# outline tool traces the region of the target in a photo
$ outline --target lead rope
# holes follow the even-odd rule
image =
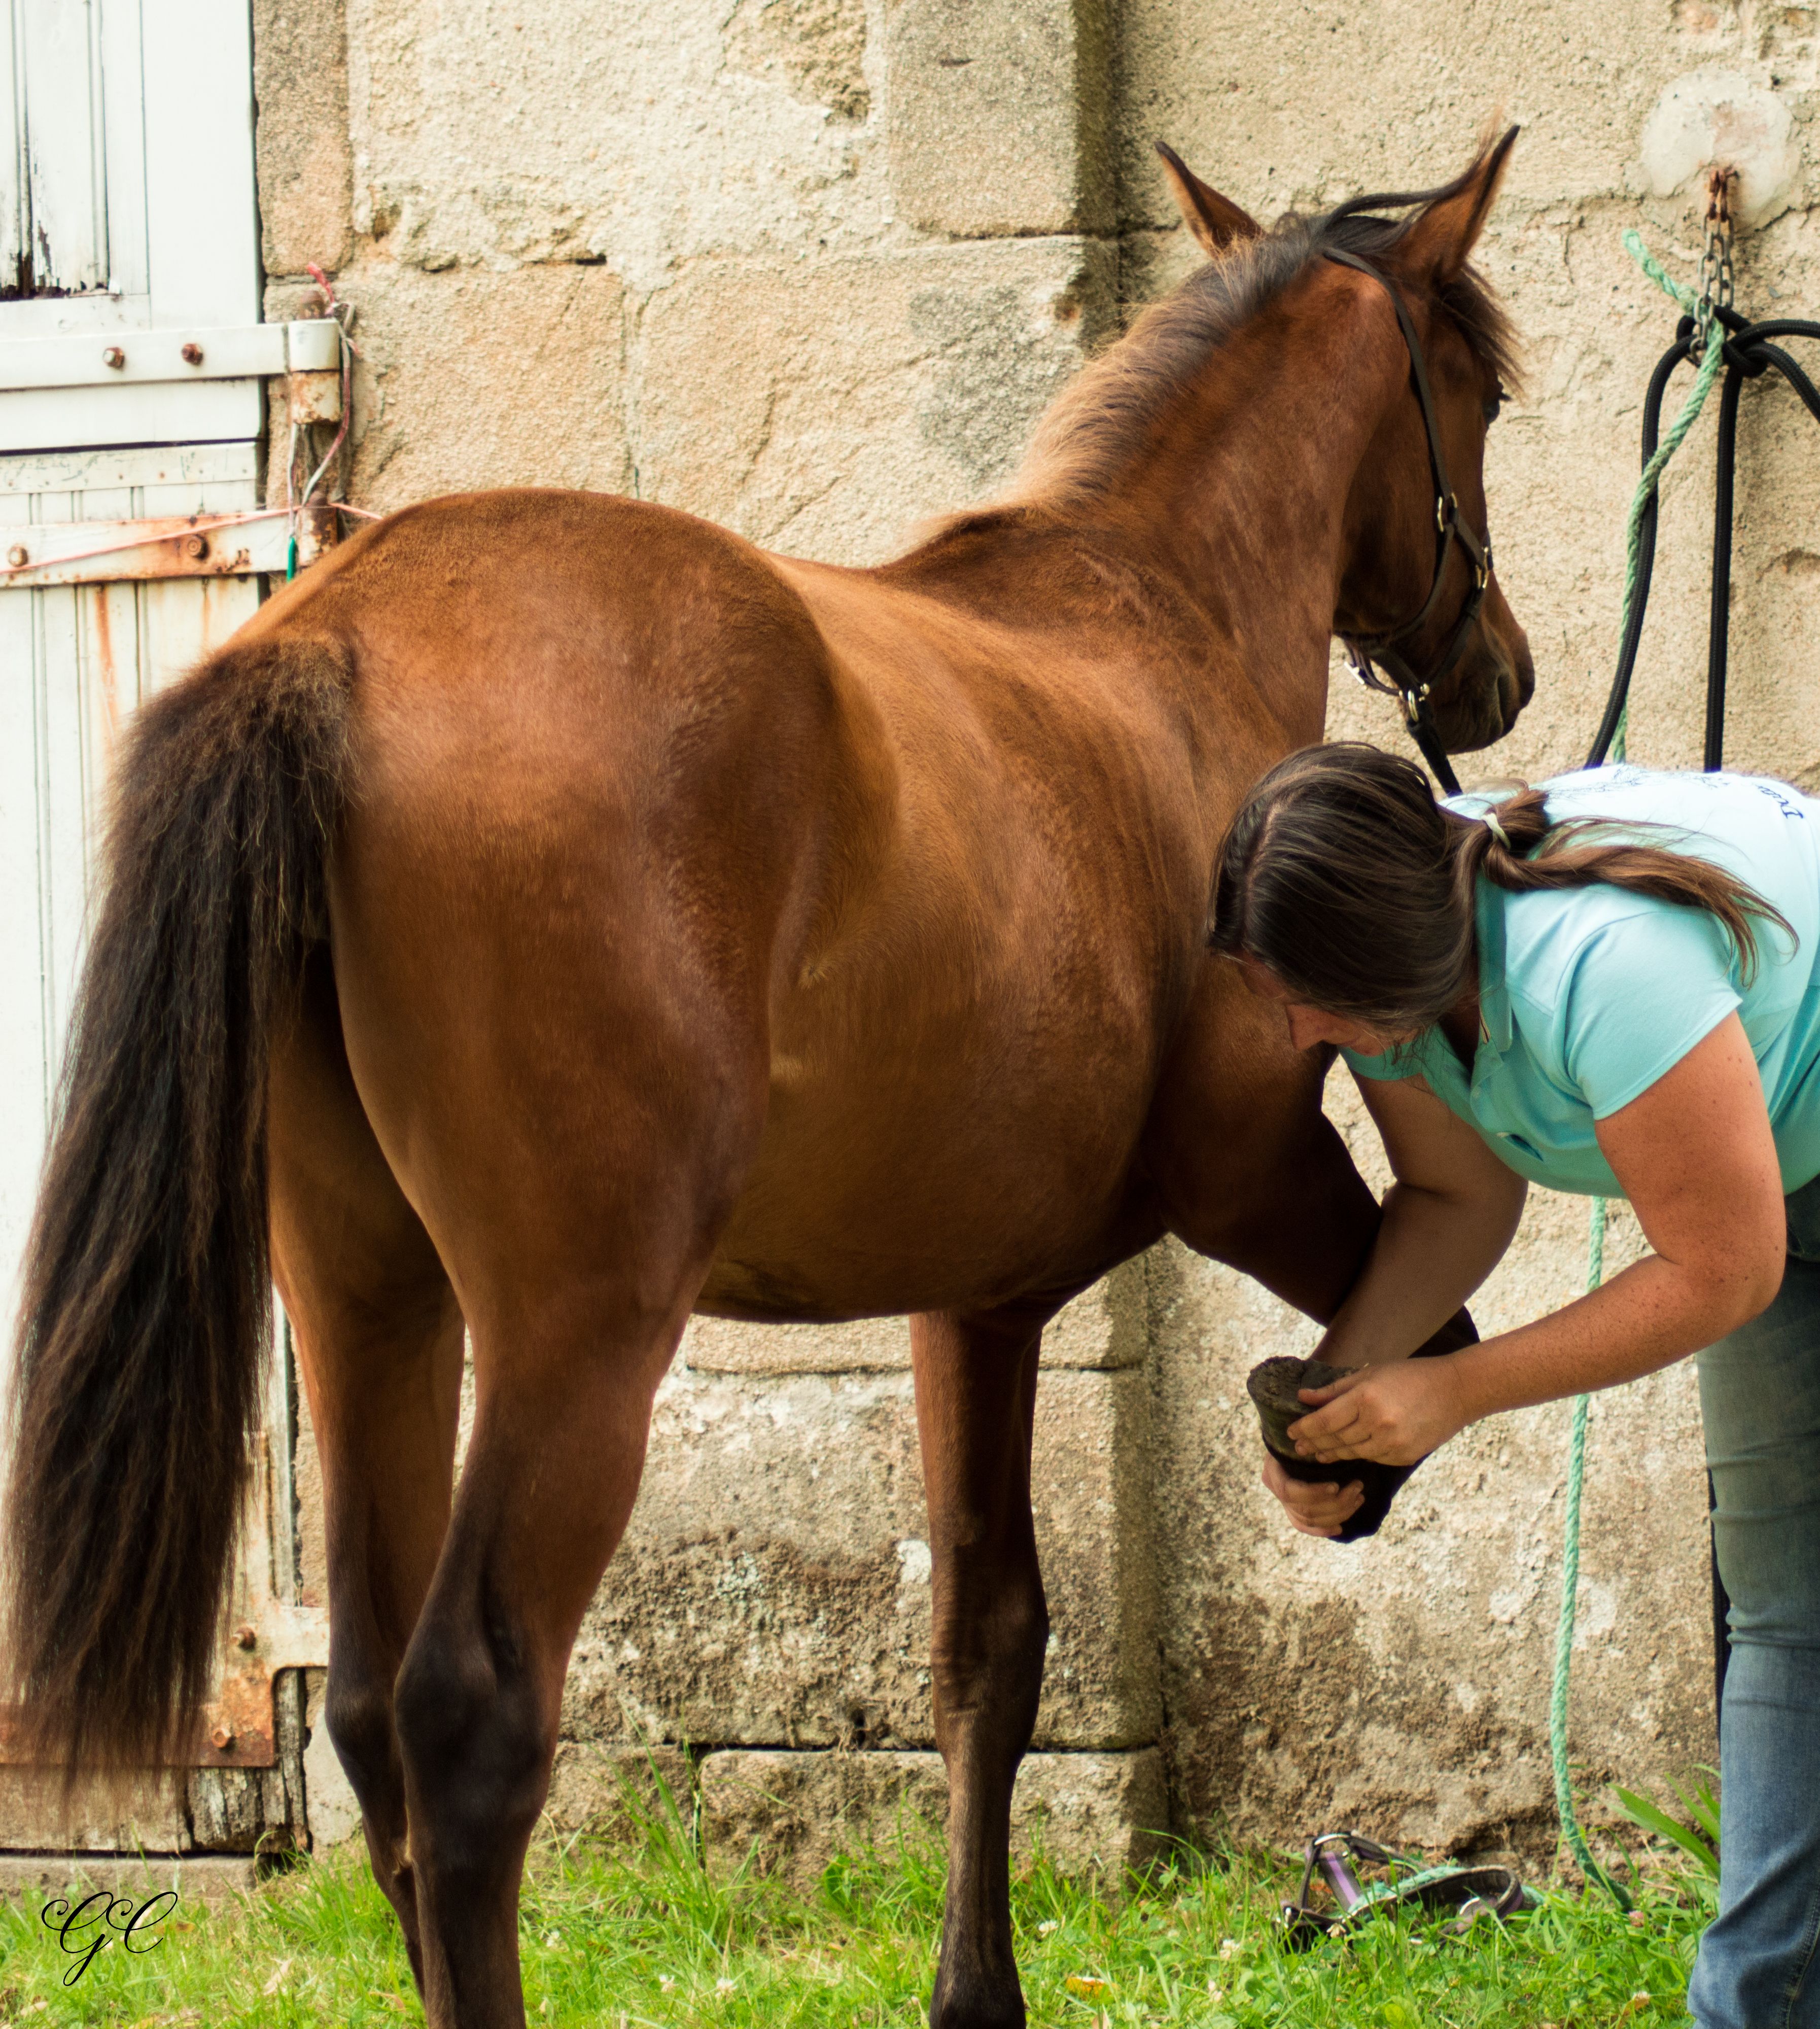
[[[1572,1412],[1563,1534],[1562,1597],[1558,1624],[1549,1713],[1550,1737],[1556,1805],[1562,1838],[1585,1878],[1605,1887],[1622,1910],[1629,1911],[1632,1900],[1620,1883],[1594,1860],[1577,1816],[1567,1743],[1567,1722],[1573,1648],[1576,1628],[1582,1491],[1591,1397],[1583,1393],[1574,1399]],[[1602,1196],[1592,1201],[1588,1238],[1588,1294],[1599,1288],[1603,1278],[1607,1204]]]
[[[1622,657],[1633,662],[1641,624],[1637,599],[1644,573],[1644,533],[1661,475],[1697,419],[1724,358],[1723,343],[1714,342],[1712,283],[1730,276],[1729,218],[1716,236],[1709,218],[1707,254],[1701,271],[1707,292],[1699,296],[1666,274],[1633,229],[1624,235],[1623,246],[1644,273],[1694,318],[1702,349],[1696,382],[1662,443],[1646,462],[1631,503],[1627,526],[1627,569],[1621,621]],[[1556,1805],[1562,1838],[1586,1879],[1602,1885],[1627,1912],[1632,1900],[1620,1883],[1594,1860],[1577,1818],[1568,1753],[1567,1725],[1573,1651],[1576,1627],[1582,1496],[1591,1397],[1581,1393],[1573,1404],[1563,1528],[1562,1586],[1550,1700],[1550,1739]],[[1590,1207],[1586,1293],[1592,1293],[1602,1285],[1608,1201],[1596,1196]],[[1625,759],[1628,712],[1627,684],[1610,742],[1610,758],[1619,762]],[[1721,249],[1717,262],[1711,258],[1715,236]]]

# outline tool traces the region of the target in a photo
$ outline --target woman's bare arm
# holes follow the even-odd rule
[[[1382,1224],[1366,1268],[1321,1344],[1317,1356],[1333,1365],[1349,1367],[1406,1358],[1451,1318],[1501,1259],[1518,1227],[1527,1189],[1525,1180],[1503,1163],[1472,1127],[1454,1115],[1419,1079],[1394,1081],[1361,1078],[1360,1092],[1384,1141],[1396,1180],[1384,1199]]]
[[[1453,1315],[1505,1252],[1520,1219],[1527,1185],[1420,1081],[1361,1080],[1359,1090],[1384,1141],[1396,1181],[1384,1197],[1383,1221],[1363,1274],[1317,1349],[1317,1356],[1336,1367],[1403,1360]],[[1299,1531],[1325,1538],[1338,1533],[1362,1500],[1362,1485],[1338,1474],[1333,1482],[1297,1482],[1267,1455],[1262,1478]]]
[[[1781,1285],[1786,1230],[1778,1163],[1757,1066],[1740,1019],[1734,1012],[1645,1092],[1596,1126],[1599,1141],[1654,1251],[1596,1291],[1544,1319],[1451,1356],[1408,1364],[1373,1365],[1318,1396],[1321,1405],[1292,1428],[1299,1450],[1325,1462],[1349,1456],[1408,1464],[1483,1415],[1612,1385],[1660,1368],[1721,1337],[1766,1308]]]

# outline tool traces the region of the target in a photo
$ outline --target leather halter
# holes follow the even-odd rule
[[[1436,552],[1433,577],[1427,595],[1412,618],[1378,635],[1341,635],[1354,673],[1365,686],[1399,699],[1410,732],[1445,793],[1459,794],[1459,785],[1441,744],[1429,703],[1431,691],[1456,664],[1476,624],[1488,587],[1493,562],[1489,534],[1482,541],[1463,518],[1447,474],[1424,356],[1410,314],[1397,287],[1381,271],[1357,255],[1329,248],[1324,258],[1363,273],[1384,287],[1390,299],[1410,355],[1411,379],[1422,415],[1436,496]],[[1467,559],[1473,582],[1439,658],[1425,677],[1415,674],[1400,651],[1428,623],[1440,594],[1451,545],[1457,541]]]

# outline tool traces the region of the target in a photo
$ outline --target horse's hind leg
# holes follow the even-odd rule
[[[673,1351],[707,1257],[664,1267],[645,1249],[643,1285],[662,1281],[671,1293],[654,1311],[637,1301],[626,1276],[555,1270],[546,1252],[536,1282],[481,1289],[474,1324],[476,1419],[452,1514],[450,1493],[460,1393],[462,1322],[438,1256],[383,1162],[361,1114],[339,1104],[346,1066],[324,1033],[304,1029],[273,1073],[273,1229],[281,1291],[294,1321],[324,1469],[332,1634],[327,1721],[360,1801],[375,1874],[399,1916],[428,2017],[435,2029],[507,2029],[524,2021],[517,1967],[516,1892],[525,1850],[547,1787],[569,1646],[636,1496],[654,1390]],[[630,1179],[647,1207],[663,1205],[669,1177]],[[565,1193],[591,1225],[583,1183]]]
[[[741,1079],[685,1063],[662,1122],[641,1100],[658,1081],[625,1035],[601,1043],[592,1105],[510,1104],[530,1077],[560,1078],[550,1052],[525,1052],[511,1074],[477,1076],[432,1128],[457,1151],[445,1174],[510,1178],[485,1204],[485,1218],[446,1243],[473,1337],[476,1416],[442,1555],[396,1681],[396,1705],[422,1941],[425,2007],[433,2029],[510,2029],[524,2020],[518,1966],[517,1894],[525,1853],[548,1790],[569,1657],[580,1624],[631,1512],[643,1467],[653,1400],[708,1267],[732,1196],[729,1121],[748,1141],[764,1101],[762,1063]],[[520,1145],[527,1115],[539,1138]]]
[[[1035,1310],[1009,1309],[972,1318],[931,1313],[912,1319],[911,1341],[932,1560],[932,1668],[936,1734],[949,1780],[948,1873],[940,1959],[929,2017],[932,2029],[1010,2029],[1026,2019],[1013,1955],[1009,1901],[1009,1834],[1012,1785],[1036,1721],[1049,1627],[1030,1508],[1030,1457],[1040,1333],[1053,1305]]]
[[[301,1018],[274,1055],[271,1089],[271,1197],[274,1270],[294,1330],[323,1471],[332,1638],[326,1716],[330,1734],[358,1799],[375,1876],[398,1913],[421,1988],[420,1930],[408,1840],[402,1761],[393,1719],[393,1684],[433,1572],[447,1523],[461,1375],[462,1322],[440,1260],[380,1153],[348,1073],[326,955],[317,954],[307,970]]]
[[[525,2020],[517,1964],[517,1893],[527,1848],[549,1789],[569,1653],[637,1495],[654,1393],[684,1325],[690,1296],[680,1293],[673,1314],[626,1334],[595,1309],[595,1290],[576,1285],[542,1303],[504,1315],[474,1340],[480,1404],[443,1558],[398,1680],[398,1714],[424,1942],[424,2002],[436,2029],[506,2029]]]
[[[693,1284],[659,1316],[615,1316],[596,1288],[579,1280],[536,1300],[503,1308],[476,1330],[476,1415],[443,1560],[397,1682],[397,1707],[424,1942],[425,2009],[434,2029],[507,2029],[524,2021],[517,1953],[517,1894],[525,1853],[548,1790],[569,1656],[578,1627],[630,1514],[641,1473],[653,1397],[685,1322]]]

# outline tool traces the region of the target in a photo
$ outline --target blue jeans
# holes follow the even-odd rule
[[[1703,2029],[1820,2029],[1820,1179],[1788,1198],[1788,1256],[1781,1292],[1763,1314],[1698,1356],[1701,1401],[1716,1501],[1715,1540],[1720,1571],[1730,1599],[1730,1649],[1721,1722],[1722,1871],[1719,1914],[1705,1933],[1688,1991],[1688,2008]]]

